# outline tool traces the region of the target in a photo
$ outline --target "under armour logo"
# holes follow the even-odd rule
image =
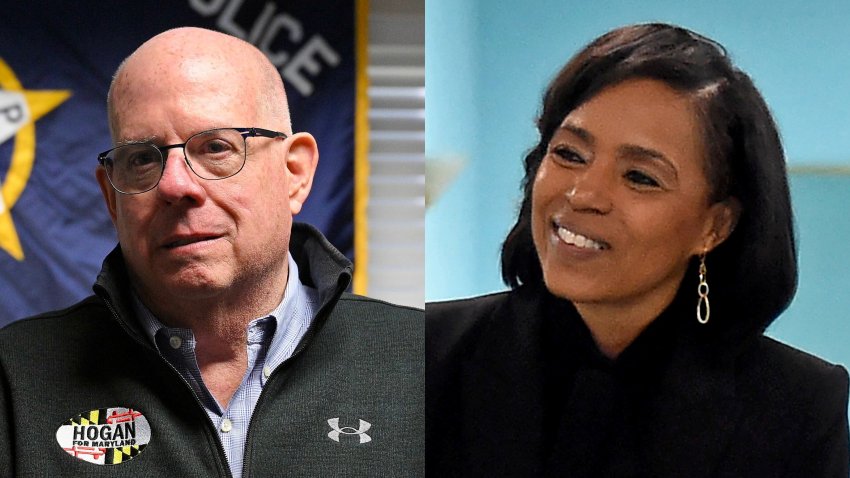
[[[359,435],[359,443],[361,444],[366,443],[371,441],[371,437],[364,432],[368,431],[371,427],[371,424],[361,419],[359,421],[359,430],[352,427],[339,427],[339,418],[332,418],[327,420],[328,423],[333,430],[328,433],[328,437],[337,442],[340,442],[339,434],[350,435]]]

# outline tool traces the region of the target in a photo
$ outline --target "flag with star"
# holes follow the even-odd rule
[[[357,79],[365,76],[355,59],[365,51],[365,23],[366,0],[301,2],[240,0],[185,0],[164,3],[152,0],[125,2],[35,0],[27,2],[6,2],[0,5],[0,326],[20,318],[68,306],[91,294],[91,288],[104,257],[116,245],[116,237],[94,175],[97,154],[112,147],[107,122],[105,100],[111,77],[120,62],[146,39],[171,28],[191,25],[218,30],[247,40],[262,50],[279,70],[287,89],[294,130],[311,132],[319,143],[321,158],[310,198],[296,219],[316,225],[348,257],[354,259],[355,193],[355,139],[366,135],[355,127],[355,115]]]

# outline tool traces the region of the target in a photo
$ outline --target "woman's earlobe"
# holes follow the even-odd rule
[[[715,209],[712,219],[711,229],[704,247],[710,251],[727,240],[734,231],[740,218],[741,206],[740,202],[736,197],[730,197],[720,202],[714,204],[711,208]]]
[[[731,196],[724,201],[725,205],[723,215],[724,215],[723,219],[722,238],[721,242],[726,240],[734,232],[741,214],[741,202],[735,197]]]

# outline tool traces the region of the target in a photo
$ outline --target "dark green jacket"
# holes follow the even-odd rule
[[[69,308],[12,323],[0,333],[0,476],[170,477],[231,475],[216,431],[195,394],[172,366],[156,351],[137,324],[128,299],[128,280],[119,248],[106,258],[94,288],[96,294]],[[252,417],[245,454],[244,477],[289,476],[420,476],[424,474],[424,328],[423,311],[344,293],[351,276],[351,264],[312,227],[295,224],[289,249],[299,266],[301,282],[319,289],[322,303],[311,326],[291,358],[275,370],[263,390]],[[150,442],[133,458],[116,465],[96,465],[73,457],[57,443],[57,429],[82,412],[113,407],[130,408],[143,414],[151,428]],[[369,423],[368,442],[360,437],[360,419]],[[331,419],[343,433],[332,434]]]

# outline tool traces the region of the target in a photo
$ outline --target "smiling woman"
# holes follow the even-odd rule
[[[588,326],[602,352],[612,357],[620,353],[674,298],[691,258],[712,249],[728,236],[736,217],[737,201],[733,198],[710,204],[709,187],[703,171],[703,150],[699,125],[689,98],[656,79],[629,79],[604,90],[568,114],[553,135],[534,180],[532,199],[532,235],[546,285],[553,294],[570,299]]]
[[[688,30],[663,23],[623,27],[599,37],[569,61],[548,87],[538,123],[539,141],[525,159],[524,198],[517,221],[502,247],[502,273],[512,291],[427,306],[427,471],[433,476],[848,476],[847,371],[767,338],[761,333],[791,301],[796,287],[797,269],[792,215],[782,147],[770,112],[749,77],[731,64],[721,45]]]

